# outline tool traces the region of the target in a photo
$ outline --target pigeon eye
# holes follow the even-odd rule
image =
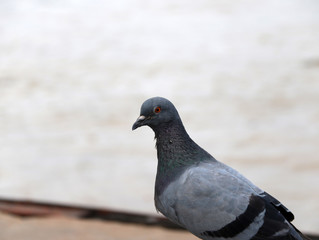
[[[161,112],[161,107],[156,107],[154,110],[155,113],[157,113]]]

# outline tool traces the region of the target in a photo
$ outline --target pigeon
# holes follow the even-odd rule
[[[270,240],[294,240],[309,239],[300,232],[291,222],[294,218],[294,214],[275,198],[255,185],[249,180],[232,168],[218,161],[211,155],[192,140],[186,131],[176,108],[169,100],[161,97],[154,97],[145,101],[141,106],[140,115],[132,127],[132,131],[142,126],[149,126],[155,133],[158,163],[155,184],[155,208],[173,222],[188,230],[200,239],[209,240],[258,240],[263,239]]]

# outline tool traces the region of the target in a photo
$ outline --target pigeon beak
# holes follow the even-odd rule
[[[132,130],[138,129],[136,128],[140,127],[144,125],[143,123],[146,118],[146,117],[142,115],[140,116],[139,116],[134,124],[133,123]]]

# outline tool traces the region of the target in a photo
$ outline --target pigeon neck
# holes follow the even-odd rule
[[[165,189],[167,185],[183,173],[185,169],[190,166],[198,163],[212,158],[210,154],[209,154],[195,143],[189,136],[186,131],[180,119],[179,121],[165,126],[161,126],[160,129],[154,129],[155,134],[157,151],[158,163],[156,181],[156,187],[155,191],[158,196]]]
[[[177,144],[183,140],[186,141],[186,140],[190,140],[190,138],[185,129],[180,119],[177,120],[172,122],[164,123],[157,127],[153,128],[153,129],[155,133],[155,138],[157,142],[157,145],[167,143],[167,140],[171,145],[174,139]]]

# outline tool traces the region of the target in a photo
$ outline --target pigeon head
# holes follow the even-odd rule
[[[154,97],[147,100],[142,104],[140,112],[140,115],[134,124],[133,123],[132,130],[134,130],[138,128],[138,127],[145,126],[145,125],[150,127],[155,131],[161,126],[168,124],[177,120],[180,121],[180,118],[178,113],[176,109],[172,103],[168,100],[164,98],[160,97]]]

